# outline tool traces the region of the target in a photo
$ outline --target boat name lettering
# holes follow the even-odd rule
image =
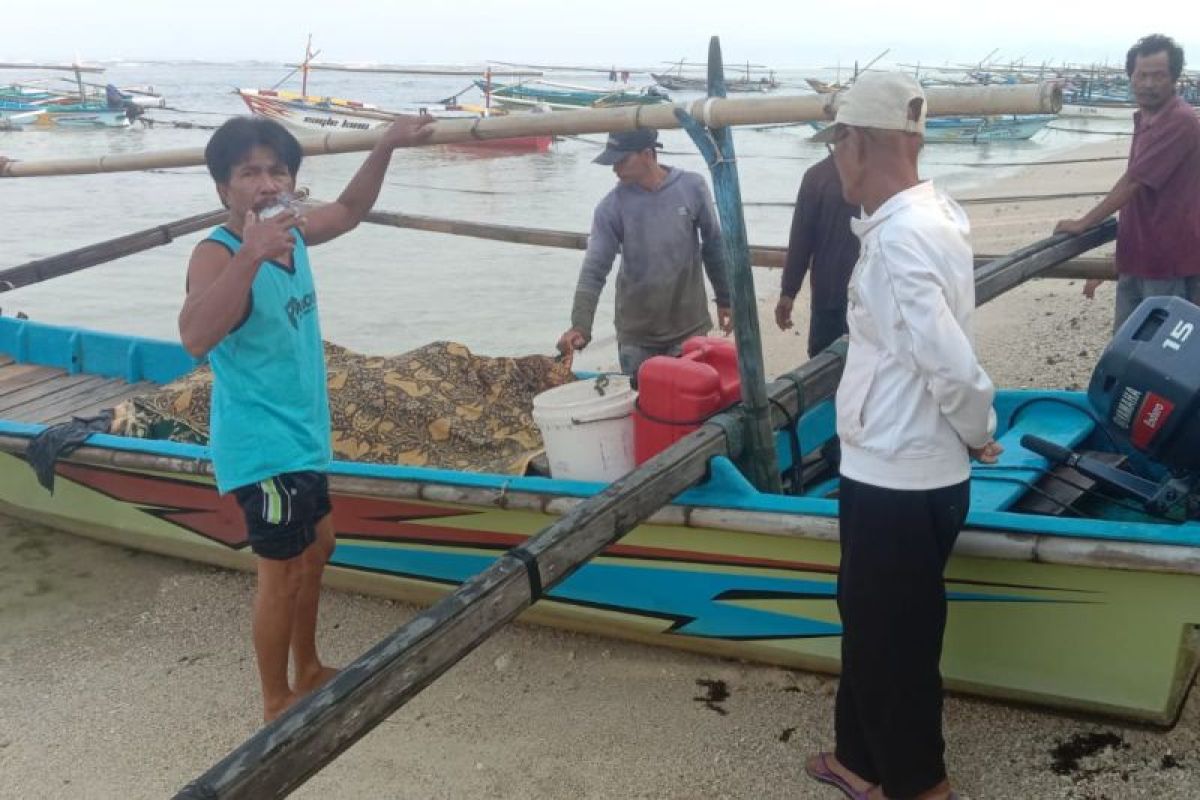
[[[359,130],[369,130],[370,126],[368,123],[349,120],[341,120],[331,117],[317,117],[307,116],[303,118],[304,123],[315,125],[321,127],[338,127]]]
[[[1126,385],[1116,406],[1113,416],[1113,420],[1120,428],[1129,429],[1142,396],[1141,392],[1132,387]]]
[[[285,310],[288,316],[289,321],[294,329],[298,329],[298,322],[299,318],[315,310],[316,304],[316,299],[315,292],[311,292],[301,297],[293,297],[289,299],[285,306]]]
[[[304,122],[322,127],[337,127],[339,124],[335,118],[329,117],[304,117]]]

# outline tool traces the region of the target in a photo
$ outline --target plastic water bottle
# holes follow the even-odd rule
[[[298,215],[301,213],[302,209],[300,205],[301,198],[293,193],[283,192],[277,195],[270,205],[259,211],[258,216],[260,220],[266,220],[274,217],[286,212],[291,211]]]

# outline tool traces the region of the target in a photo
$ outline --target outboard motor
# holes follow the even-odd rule
[[[122,108],[127,100],[127,96],[123,93],[113,84],[110,83],[105,86],[105,91],[106,103],[108,107],[113,109]]]
[[[1139,500],[1153,513],[1161,514],[1187,500],[1187,516],[1200,518],[1200,498],[1195,491],[1200,484],[1200,308],[1178,297],[1155,297],[1144,300],[1117,332],[1103,354],[1093,374],[1088,391],[1089,402],[1112,437],[1167,469],[1169,476],[1157,481],[1143,478],[1033,436],[1022,437],[1022,445],[1056,463],[1063,463],[1123,494]]]

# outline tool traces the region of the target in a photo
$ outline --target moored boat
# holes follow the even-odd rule
[[[705,78],[685,76],[681,74],[659,73],[650,73],[657,84],[668,91],[696,91],[703,92],[707,91],[707,82]],[[736,93],[770,92],[778,88],[780,84],[772,77],[764,76],[760,78],[740,79],[727,80],[726,87],[727,92]]]
[[[1117,100],[1107,101],[1071,102],[1065,101],[1059,116],[1070,117],[1116,119],[1132,121],[1132,114],[1138,110],[1135,103]]]
[[[284,90],[238,89],[237,92],[252,114],[275,120],[300,133],[310,133],[314,131],[368,131],[390,124],[399,112],[386,111],[372,104],[338,98],[311,96]],[[482,140],[453,145],[457,148],[523,152],[544,152],[550,149],[554,138],[550,136],[526,136],[500,139]],[[418,109],[439,118],[451,119],[465,116],[479,118],[486,113],[483,109],[439,106],[435,109]]]
[[[24,127],[38,125],[38,118],[46,114],[45,110],[40,108],[30,109],[22,104],[9,104],[4,101],[0,101],[0,130],[18,130]]]
[[[998,439],[1007,449],[998,466],[975,468],[971,513],[946,574],[950,606],[943,670],[949,687],[973,693],[1165,723],[1171,722],[1195,673],[1200,645],[1200,523],[1163,520],[1134,512],[1118,500],[1093,491],[1071,504],[1080,517],[1034,508],[1048,463],[1020,443],[1030,433],[1067,448],[1112,451],[1079,392],[1005,391],[997,397]],[[838,557],[836,475],[820,454],[832,435],[833,410],[828,400],[806,411],[795,427],[809,479],[799,495],[759,493],[723,456],[710,461],[710,477],[562,582],[528,613],[537,621],[709,653],[823,671],[836,671],[840,641],[835,596]],[[41,489],[23,457],[32,438],[48,424],[95,413],[186,374],[194,364],[179,345],[5,318],[0,321],[0,502],[4,512],[134,548],[237,568],[251,567],[236,503],[214,490],[205,446],[99,434],[58,464],[55,493]],[[337,462],[330,473],[338,540],[329,581],[347,589],[425,602],[442,595],[603,487],[599,484],[355,462]],[[778,433],[783,471],[791,466],[785,431]]]
[[[51,103],[41,104],[0,99],[0,119],[3,123],[26,128],[124,128],[130,126],[130,117],[125,108],[114,108],[101,103]]]
[[[671,101],[667,95],[653,86],[639,91],[630,91],[625,89],[607,90],[538,81],[515,84],[490,83],[484,80],[476,80],[475,84],[482,91],[490,93],[492,100],[504,107],[523,109],[542,107],[553,109],[603,108],[632,105],[652,105]]]
[[[933,118],[926,121],[925,141],[933,143],[976,143],[996,141],[1016,141],[1030,139],[1055,119],[1055,115],[1009,115],[1003,116]]]
[[[1031,115],[1015,115],[972,117],[930,117],[926,122],[924,137],[926,143],[983,143],[995,141],[1011,141],[1028,140],[1042,130],[1056,117],[1051,114],[1035,114]],[[813,122],[812,127],[818,131],[827,126],[828,122]]]

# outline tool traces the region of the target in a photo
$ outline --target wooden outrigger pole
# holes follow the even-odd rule
[[[743,406],[746,410],[745,421],[746,451],[741,463],[742,471],[760,492],[779,493],[782,489],[766,385],[755,291],[732,133],[728,127],[706,127],[681,108],[674,113],[704,157],[711,171],[716,205],[720,219],[722,243],[731,298]],[[708,94],[710,98],[725,98],[726,88],[722,56],[719,38],[715,36],[710,39],[708,58]]]
[[[46,258],[38,259],[16,267],[0,270],[0,293],[16,289],[52,278],[82,270],[158,246],[167,244],[182,236],[209,228],[222,222],[228,217],[228,211],[223,208],[189,217]]]
[[[158,226],[0,270],[0,293],[76,272],[172,242],[181,237],[222,222],[229,213],[224,209],[216,209]],[[376,225],[434,233],[438,233],[525,245],[577,250],[586,250],[588,233],[517,226],[377,210],[369,212],[364,221]],[[1057,263],[1037,276],[1045,278],[1114,280],[1116,273],[1112,257],[1085,257]],[[749,246],[751,266],[782,269],[786,259],[786,246]],[[1002,256],[978,254],[975,258],[977,268]]]
[[[544,135],[573,135],[632,130],[639,127],[666,129],[681,127],[674,110],[681,109],[711,129],[751,124],[794,123],[828,119],[826,106],[830,96],[802,95],[778,97],[710,98],[675,104],[643,105],[555,112],[550,114],[522,114],[473,119],[442,119],[433,124],[427,145]],[[1055,113],[1061,109],[1061,86],[1056,83],[961,87],[934,87],[927,90],[930,115]],[[97,157],[35,161],[0,161],[0,178],[87,174],[202,165],[204,161],[202,146],[137,154],[120,154]],[[332,133],[301,138],[301,143],[306,155],[358,152],[372,149],[383,131],[365,132]]]

